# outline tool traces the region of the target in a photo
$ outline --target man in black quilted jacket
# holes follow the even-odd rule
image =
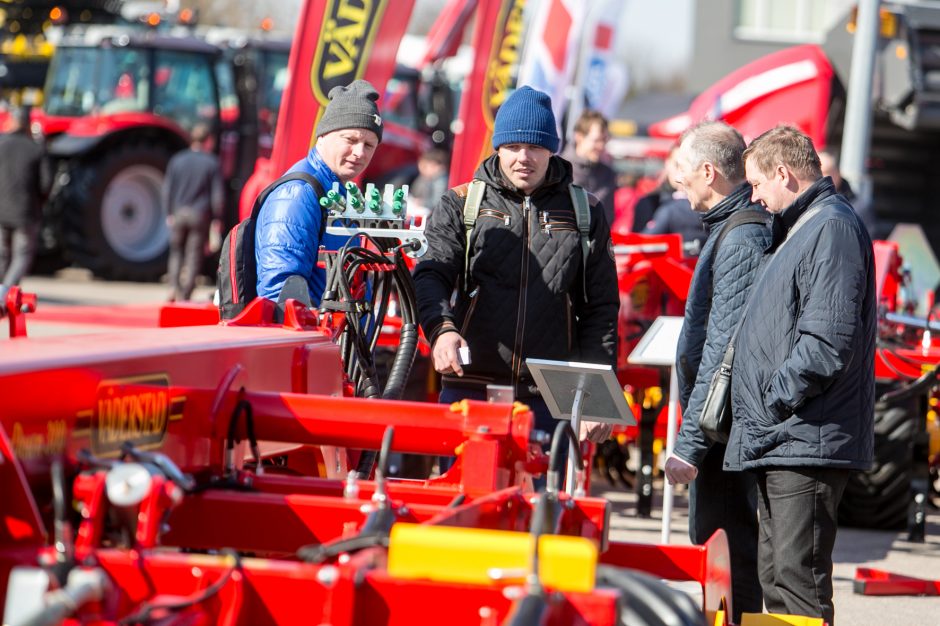
[[[768,226],[758,221],[743,223],[730,220],[735,213],[769,221],[770,216],[750,200],[751,188],[744,179],[743,155],[746,145],[738,131],[722,122],[704,122],[684,132],[677,154],[678,183],[710,232],[695,267],[686,304],[684,321],[677,348],[677,372],[683,420],[673,453],[665,462],[665,475],[671,483],[691,483],[689,494],[689,535],[693,543],[703,544],[720,528],[728,532],[733,590],[731,611],[734,623],[740,623],[742,612],[761,613],[763,606],[757,566],[757,487],[753,473],[722,471],[725,446],[706,439],[698,424],[710,382],[723,357],[738,322],[771,236]]]
[[[737,338],[732,378],[732,405],[734,420],[724,462],[725,470],[752,470],[758,475],[760,527],[758,563],[766,607],[769,611],[819,617],[833,625],[832,551],[835,539],[837,507],[851,471],[868,469],[873,457],[874,353],[876,334],[875,282],[872,243],[861,220],[820,169],[820,162],[809,137],[792,127],[778,126],[755,139],[744,154],[747,178],[753,188],[752,199],[761,203],[774,215],[772,248],[775,252],[755,286]]]
[[[572,181],[571,164],[555,154],[560,143],[548,95],[524,86],[509,96],[496,114],[492,144],[497,153],[484,160],[474,175],[485,184],[479,211],[468,240],[463,217],[468,184],[449,190],[431,214],[426,232],[429,248],[414,271],[421,326],[432,346],[434,368],[443,375],[440,402],[485,398],[488,384],[512,386],[515,397],[532,407],[538,428],[551,432],[555,426],[524,361],[528,358],[615,364],[619,299],[609,228],[600,203],[593,199],[590,213],[589,252],[585,257],[569,187]],[[606,424],[586,424],[582,435],[598,442],[611,432]],[[457,350],[468,346],[471,363],[461,366]]]

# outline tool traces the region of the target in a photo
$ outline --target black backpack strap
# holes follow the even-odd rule
[[[732,230],[738,226],[746,224],[766,224],[768,216],[765,212],[751,209],[747,209],[737,211],[730,216],[724,224],[714,247],[715,253],[716,254],[727,234]]]
[[[730,231],[739,226],[746,224],[766,224],[768,216],[765,212],[752,209],[745,209],[734,212],[726,221],[723,225],[720,233],[713,249],[713,258],[717,258],[718,251],[725,237]],[[711,288],[713,288],[714,280],[714,273],[713,275]]]
[[[321,184],[315,177],[308,173],[304,172],[290,172],[277,179],[270,184],[257,196],[251,212],[252,219],[257,220],[258,215],[262,206],[269,195],[276,188],[282,184],[294,180],[299,180],[307,183],[313,188],[318,198],[323,197],[325,193]]]

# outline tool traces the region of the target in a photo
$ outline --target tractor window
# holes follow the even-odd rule
[[[123,111],[142,111],[147,110],[149,91],[146,51],[130,48],[78,48],[60,47],[55,54],[47,77],[45,110],[49,115],[76,116]]]
[[[237,115],[238,105],[238,98],[235,86],[235,81],[234,74],[231,63],[227,59],[221,58],[216,63],[214,67],[216,79],[219,87],[219,100],[223,113],[223,118],[225,110],[234,110]]]
[[[99,68],[97,85],[98,91],[97,102],[101,114],[109,114],[121,112],[141,112],[149,110],[149,75],[148,54],[145,49],[123,48],[102,49],[102,62]]]
[[[179,51],[158,50],[155,54],[154,87],[154,113],[169,118],[189,132],[197,122],[205,122],[212,125],[217,123],[219,114],[213,58],[204,54]]]
[[[288,77],[288,52],[264,51],[262,57],[261,88],[259,106],[260,133],[273,134],[276,127],[280,104]]]

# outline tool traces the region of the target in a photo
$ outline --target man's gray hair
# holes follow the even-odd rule
[[[687,156],[693,169],[697,169],[704,162],[710,162],[730,183],[741,183],[745,178],[743,155],[746,145],[742,135],[734,128],[722,121],[703,121],[686,130],[680,137],[680,145],[687,142]]]

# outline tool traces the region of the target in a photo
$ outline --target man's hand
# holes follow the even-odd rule
[[[456,332],[447,332],[438,336],[432,347],[432,354],[434,367],[436,371],[442,374],[447,374],[454,373],[458,376],[463,376],[463,370],[458,361],[458,349],[468,345],[462,336]]]
[[[612,433],[613,425],[609,423],[588,421],[582,421],[580,424],[580,431],[579,436],[580,440],[587,440],[595,444],[603,442],[610,437]]]
[[[672,454],[666,461],[665,466],[665,475],[670,485],[681,484],[687,484],[696,478],[698,471],[696,467],[679,458]]]

